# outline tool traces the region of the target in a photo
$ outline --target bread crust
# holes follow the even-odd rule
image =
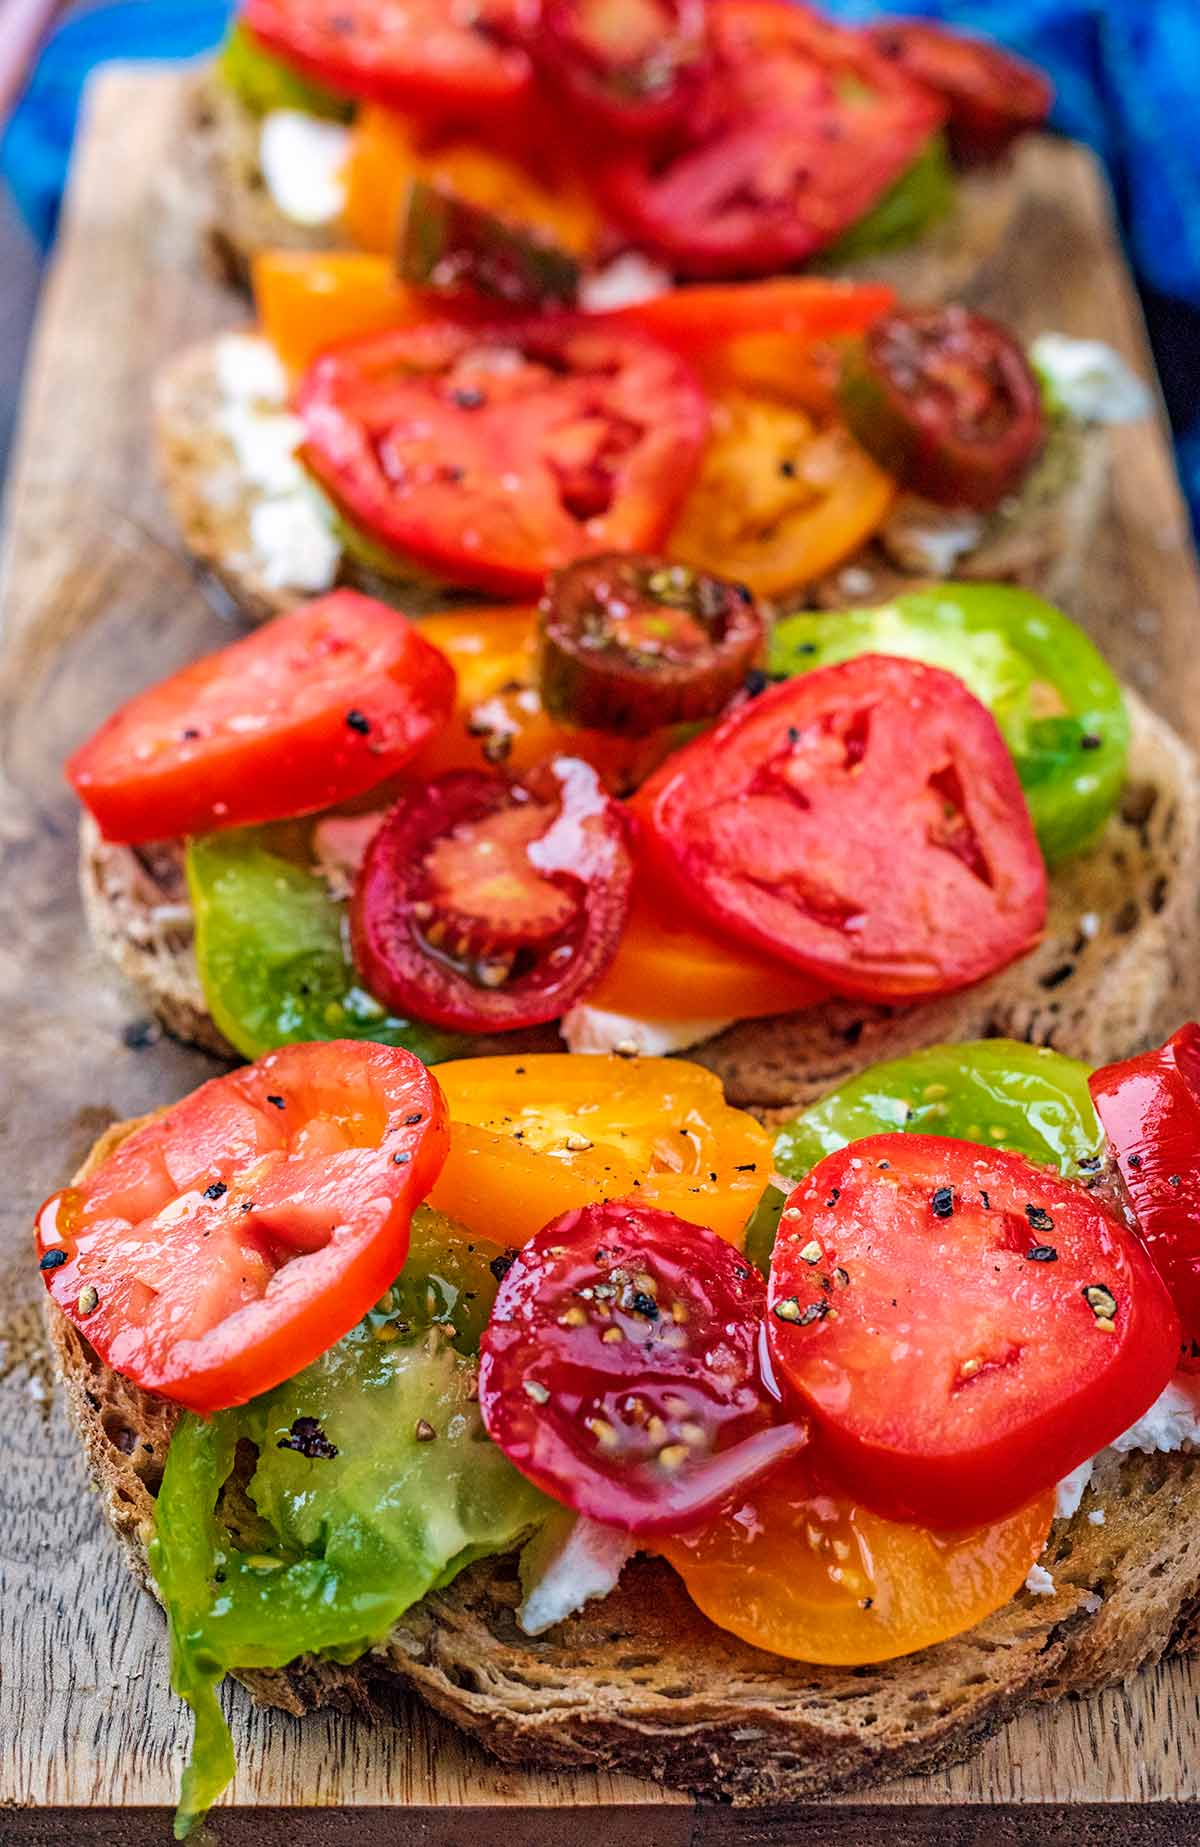
[[[959,994],[899,1010],[847,1000],[831,1001],[799,1014],[743,1022],[686,1054],[717,1072],[731,1101],[767,1115],[796,1109],[871,1064],[929,1044],[1002,1036],[1051,1045],[1097,1065],[1164,1038],[1192,1004],[1200,955],[1200,801],[1192,755],[1169,727],[1129,690],[1133,732],[1125,797],[1094,849],[1053,873],[1047,929],[1038,947],[1013,966]],[[104,843],[89,818],[83,818],[81,870],[85,909],[94,936],[170,1031],[207,1049],[233,1055],[208,1016],[195,962],[189,910],[174,901],[180,889],[178,869],[162,871],[161,856]],[[536,1035],[506,1037],[504,1049],[551,1049],[559,1043],[549,1028]]]
[[[1200,1455],[1105,1457],[1076,1516],[1056,1524],[1042,1561],[1055,1582],[1052,1596],[1024,1592],[968,1634],[897,1662],[860,1669],[813,1668],[755,1650],[706,1621],[664,1562],[642,1556],[627,1568],[617,1591],[538,1639],[525,1637],[514,1620],[520,1592],[512,1558],[479,1562],[410,1611],[384,1642],[349,1667],[307,1656],[282,1670],[239,1674],[257,1701],[299,1715],[325,1704],[353,1706],[381,1720],[397,1687],[411,1688],[504,1760],[538,1767],[596,1765],[740,1803],[784,1802],[957,1762],[1025,1705],[1112,1685],[1171,1652],[1195,1652],[1200,1605]],[[178,1412],[109,1370],[46,1295],[47,1326],[55,1362],[104,1507],[136,1578],[153,1591],[145,1555],[164,1461]],[[110,1128],[75,1179],[90,1172],[142,1119]],[[1086,1517],[1102,1508],[1103,1525]]]

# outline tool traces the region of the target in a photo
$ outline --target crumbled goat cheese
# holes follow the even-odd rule
[[[1025,1588],[1033,1594],[1051,1596],[1056,1594],[1055,1582],[1050,1572],[1040,1565],[1034,1564],[1031,1568],[1025,1581]]]
[[[1059,1482],[1056,1489],[1055,1518],[1070,1518],[1078,1509],[1093,1472],[1094,1462],[1089,1459],[1082,1463]]]
[[[616,1588],[623,1566],[638,1548],[627,1533],[559,1508],[526,1547],[520,1559],[520,1576],[524,1597],[516,1615],[523,1632],[537,1636],[582,1608],[590,1600],[607,1595]]]
[[[693,1046],[722,1032],[731,1022],[727,1019],[696,1019],[677,1021],[647,1021],[580,1004],[570,1009],[563,1017],[559,1029],[571,1053],[607,1054],[617,1050],[635,1050],[644,1056],[661,1056]]]
[[[586,311],[597,312],[617,309],[650,299],[669,290],[672,285],[672,277],[669,271],[650,261],[639,253],[630,251],[618,256],[602,270],[582,279],[579,294],[579,303]]]
[[[1147,1453],[1176,1451],[1185,1443],[1200,1443],[1200,1376],[1180,1374],[1170,1381],[1153,1405],[1109,1446],[1120,1455],[1139,1450]]]
[[[215,352],[216,377],[220,395],[228,402],[280,407],[286,402],[288,388],[286,373],[281,361],[268,341],[256,335],[226,334],[218,340]]]
[[[301,111],[284,109],[269,112],[262,120],[259,144],[259,164],[270,196],[281,213],[293,223],[308,226],[324,226],[339,216],[344,208],[346,196],[343,172],[349,152],[350,132],[344,125],[316,118]]]
[[[271,589],[317,592],[330,588],[336,580],[342,550],[317,501],[304,491],[257,503],[250,514],[250,537],[257,570],[264,584]]]
[[[1118,423],[1136,420],[1148,414],[1153,403],[1149,391],[1112,347],[1100,341],[1073,338],[1062,333],[1046,332],[1034,339],[1029,348],[1030,360],[1066,410],[1083,422]]]

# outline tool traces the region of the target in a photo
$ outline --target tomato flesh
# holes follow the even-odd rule
[[[964,1531],[933,1531],[913,1523],[886,1520],[819,1478],[806,1454],[753,1484],[709,1525],[661,1542],[658,1548],[680,1574],[693,1600],[708,1618],[752,1645],[798,1661],[839,1666],[878,1663],[924,1649],[970,1629],[1017,1594],[1046,1543],[1054,1510],[1054,1495],[1045,1493],[1005,1519]]]
[[[775,0],[719,0],[709,9],[714,52],[707,83],[675,133],[646,153],[620,147],[595,175],[598,191],[612,213],[645,250],[666,260],[677,273],[697,277],[760,275],[797,264],[822,249],[868,210],[909,165],[944,117],[942,102],[874,51],[864,36],[821,20],[801,5],[783,6]]]
[[[1200,1027],[1190,1022],[1154,1051],[1096,1070],[1090,1081],[1092,1099],[1131,1200],[1143,1240],[1174,1301],[1182,1323],[1181,1368],[1200,1373]]]
[[[655,137],[678,121],[688,108],[709,62],[706,0],[543,0],[535,48],[536,58],[565,106],[599,132],[628,140]]]
[[[997,45],[924,20],[888,19],[870,29],[876,51],[943,98],[949,109],[947,132],[955,157],[964,161],[997,158],[1016,136],[1043,123],[1053,101],[1053,88],[1041,71]]]
[[[1004,1517],[1059,1480],[1127,1428],[1157,1397],[1174,1370],[1180,1327],[1166,1290],[1137,1236],[1092,1194],[1016,1154],[938,1137],[894,1134],[866,1138],[826,1157],[789,1196],[772,1256],[768,1340],[776,1371],[814,1422],[819,1453],[837,1480],[868,1506],[889,1517],[953,1528]]]
[[[556,1018],[603,972],[615,949],[628,904],[632,872],[621,811],[602,790],[594,769],[577,759],[559,758],[522,785],[511,786],[497,777],[463,770],[402,797],[370,842],[355,887],[351,919],[355,960],[372,992],[388,1004],[439,1025],[472,1032],[524,1027]]]
[[[482,0],[465,10],[440,0],[348,0],[243,0],[239,22],[248,33],[287,65],[340,93],[418,112],[451,113],[513,105],[526,100],[533,80],[529,60],[519,41],[531,20],[530,0]]]
[[[479,1402],[488,1432],[523,1475],[575,1511],[635,1533],[669,1532],[691,1524],[808,1440],[803,1422],[784,1419],[758,1373],[758,1339],[765,1293],[759,1272],[713,1233],[669,1214],[640,1206],[604,1204],[565,1214],[544,1227],[519,1253],[501,1285],[481,1347]]]
[[[591,325],[584,317],[546,317],[542,320],[488,328],[436,321],[348,344],[319,358],[298,385],[297,410],[305,427],[304,460],[348,516],[377,542],[455,582],[517,595],[538,588],[546,572],[587,553],[609,549],[653,549],[664,536],[698,463],[708,424],[707,399],[682,360],[645,336]]]
[[[203,1413],[238,1404],[292,1376],[350,1329],[393,1281],[407,1254],[410,1217],[437,1177],[448,1147],[447,1113],[435,1080],[414,1056],[400,1049],[356,1041],[290,1046],[215,1080],[135,1130],[90,1177],[53,1195],[38,1215],[37,1242],[43,1279],[57,1305],[107,1363],[139,1385]]]
[[[132,844],[299,816],[360,795],[398,771],[442,729],[454,704],[455,676],[445,657],[396,611],[350,591],[338,591],[273,620],[234,644],[191,664],[122,706],[67,762],[66,775],[108,839]]]
[[[648,781],[636,800],[642,840],[653,868],[718,928],[803,970],[836,991],[877,999],[940,994],[980,979],[1031,948],[1044,924],[1046,876],[1011,758],[991,716],[952,675],[912,662],[880,656],[861,656],[769,690],[675,754]]]

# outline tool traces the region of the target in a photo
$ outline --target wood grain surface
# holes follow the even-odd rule
[[[177,77],[111,72],[93,89],[63,231],[31,360],[0,591],[7,637],[0,691],[0,1172],[0,1844],[165,1842],[187,1723],[169,1692],[162,1620],[127,1578],[84,1482],[82,1466],[47,1377],[28,1234],[32,1212],[107,1123],[180,1095],[215,1067],[156,1034],[87,946],[74,883],[75,808],[61,781],[60,760],[122,696],[229,634],[229,615],[180,556],[151,477],[147,445],[148,392],[154,365],[183,341],[238,318],[238,305],[199,272],[188,232],[163,206],[156,182],[176,129]],[[397,1702],[396,1724],[374,1729],[343,1713],[297,1721],[255,1711],[239,1689],[228,1693],[240,1767],[229,1806],[214,1813],[210,1836],[228,1847],[386,1842],[557,1847],[738,1847],[788,1841],[843,1847],[862,1844],[1177,1843],[1195,1823],[1184,1806],[1200,1798],[1200,1670],[1175,1662],[1103,1697],[1025,1716],[960,1768],[853,1797],[770,1811],[696,1805],[659,1788],[605,1775],[531,1775],[500,1767],[411,1700]],[[1115,492],[1083,616],[1120,669],[1194,739],[1200,734],[1200,593],[1163,429],[1152,421],[1114,433]],[[1110,339],[1147,376],[1150,365],[1135,301],[1114,245],[1101,181],[1081,150],[1046,146],[1019,240],[980,288],[981,298],[1031,332],[1044,325]]]

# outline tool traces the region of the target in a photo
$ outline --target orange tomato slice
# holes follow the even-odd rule
[[[479,1233],[518,1247],[561,1212],[605,1199],[628,1197],[706,1226],[740,1248],[747,1223],[771,1175],[772,1137],[753,1117],[726,1104],[719,1078],[701,1067],[675,1059],[581,1057],[564,1053],[455,1060],[436,1068],[452,1122],[450,1153],[428,1203]]]
[[[677,1569],[695,1603],[713,1622],[755,1646],[799,1661],[832,1666],[875,1664],[923,1649],[968,1630],[1016,1595],[1046,1541],[1055,1505],[1052,1491],[1002,1521],[964,1531],[938,1533],[919,1526],[887,1520],[816,1484],[804,1459],[782,1467],[741,1497],[735,1509],[699,1533],[658,1542],[660,1553]]]
[[[467,139],[431,140],[401,115],[380,106],[365,105],[356,117],[345,171],[346,195],[343,221],[352,239],[365,250],[392,256],[396,248],[401,217],[413,179],[423,179],[540,236],[577,256],[587,256],[599,238],[599,220],[582,189],[572,178],[558,181],[553,188],[543,185],[520,160]]]
[[[415,322],[428,316],[428,306],[417,293],[396,278],[394,267],[386,258],[359,253],[264,250],[253,256],[251,268],[252,288],[261,331],[290,372],[301,373],[324,350],[343,341]]]

